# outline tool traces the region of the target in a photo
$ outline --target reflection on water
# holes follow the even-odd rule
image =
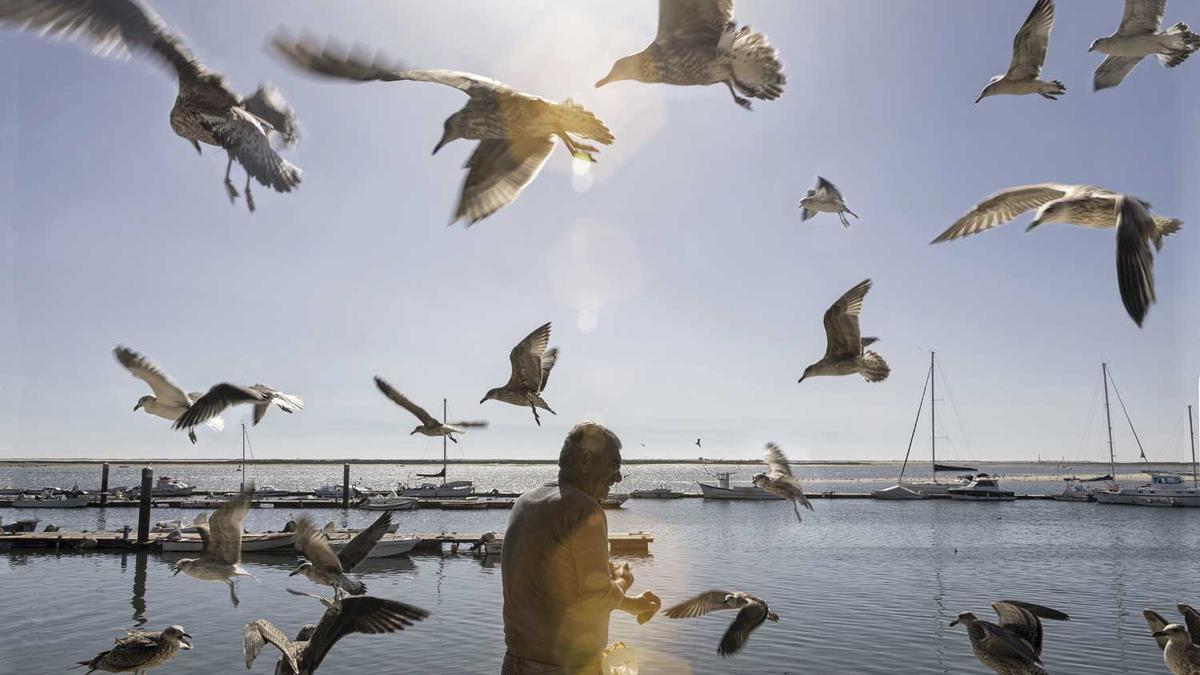
[[[634,568],[634,592],[652,590],[669,603],[711,588],[738,589],[762,595],[784,620],[754,633],[742,654],[723,660],[714,651],[729,619],[720,615],[683,623],[659,617],[641,627],[629,616],[614,613],[609,637],[637,650],[643,673],[750,673],[815,672],[983,673],[964,632],[946,626],[960,610],[988,614],[994,599],[1026,599],[1068,612],[1072,620],[1047,626],[1044,661],[1049,672],[1159,673],[1162,659],[1142,620],[1139,609],[1200,600],[1200,520],[1193,511],[1034,502],[982,505],[950,503],[888,503],[859,500],[815,502],[816,511],[799,526],[789,508],[778,503],[712,503],[684,499],[676,502],[639,501],[608,513],[610,532],[645,530],[655,535],[651,556],[619,556]],[[0,553],[0,572],[8,606],[40,610],[0,613],[0,663],[35,662],[56,673],[112,643],[115,628],[134,622],[153,631],[177,622],[195,636],[196,649],[177,656],[169,673],[241,672],[241,626],[263,617],[291,636],[302,624],[317,621],[324,609],[310,599],[290,597],[285,588],[324,594],[328,589],[291,576],[296,552],[246,554],[243,563],[258,581],[240,585],[241,607],[232,609],[223,586],[170,574],[170,563],[190,554],[19,552]],[[366,560],[359,571],[371,594],[412,603],[433,612],[426,621],[395,635],[351,636],[331,652],[321,672],[394,672],[403,658],[404,672],[497,673],[504,652],[498,556],[433,554]],[[415,512],[397,515],[402,531],[502,532],[507,512]],[[278,529],[292,514],[252,510],[247,527]],[[362,528],[375,514],[352,511],[343,517],[331,510],[313,517]],[[160,510],[155,519],[193,516],[193,512]],[[271,673],[274,661],[266,659],[252,672]]]

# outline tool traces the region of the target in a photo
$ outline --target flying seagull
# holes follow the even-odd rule
[[[537,412],[538,407],[556,415],[543,399],[541,395],[545,388],[550,373],[555,364],[559,353],[557,347],[547,349],[551,330],[551,323],[547,322],[533,331],[516,345],[510,352],[511,375],[505,386],[490,389],[481,400],[480,404],[492,399],[519,406],[530,406],[536,422],[540,427],[540,418]]]
[[[196,579],[219,581],[227,583],[234,608],[239,605],[234,579],[239,576],[252,576],[240,565],[242,524],[250,506],[250,493],[242,492],[229,501],[221,505],[205,523],[198,523],[195,527],[201,538],[203,548],[198,559],[181,559],[172,566],[174,574],[181,572]]]
[[[1190,30],[1186,23],[1178,22],[1164,32],[1159,31],[1168,0],[1125,0],[1124,13],[1119,27],[1113,35],[1095,40],[1088,50],[1108,55],[1094,73],[1094,91],[1118,86],[1134,67],[1146,56],[1153,55],[1167,68],[1173,68],[1181,64],[1200,47],[1200,36]]]
[[[1157,631],[1152,635],[1157,639],[1166,639],[1166,644],[1163,650],[1163,660],[1173,675],[1200,675],[1200,645],[1196,644],[1188,629],[1181,624],[1173,623],[1166,625],[1161,631]]]
[[[802,490],[802,485],[792,472],[787,459],[778,445],[774,443],[767,443],[764,461],[767,466],[767,472],[757,474],[753,478],[753,484],[763,490],[792,502],[798,522],[802,520],[799,509],[801,505],[810,510],[814,509]]]
[[[773,100],[781,96],[786,79],[777,53],[764,34],[751,31],[749,26],[738,27],[733,17],[733,0],[659,0],[658,30],[654,41],[640,52],[618,59],[607,75],[596,83],[596,87],[623,80],[678,85],[708,85],[722,83],[727,86],[735,102],[747,110],[752,110],[751,102],[739,94],[762,100]]]
[[[375,376],[374,380],[378,388],[386,397],[418,418],[421,423],[410,432],[410,436],[417,433],[433,437],[444,436],[453,442],[458,442],[453,434],[462,433],[469,428],[485,428],[489,424],[485,421],[458,421],[451,423],[444,423],[436,419],[425,410],[410,400],[380,377]]]
[[[172,625],[159,632],[126,631],[126,635],[116,639],[115,644],[111,649],[101,652],[89,661],[78,662],[78,666],[87,666],[89,674],[97,670],[108,672],[126,672],[143,673],[147,670],[163,665],[170,661],[179,649],[189,650],[193,647],[190,642],[191,636],[179,625]]]
[[[878,341],[877,337],[861,337],[859,322],[864,298],[871,287],[871,280],[867,279],[852,288],[844,294],[825,312],[823,321],[827,337],[827,350],[822,359],[808,366],[799,381],[816,376],[840,376],[858,373],[868,382],[877,382],[885,380],[890,372],[890,367],[880,355],[864,348]]]
[[[81,38],[91,43],[94,54],[126,58],[133,52],[148,54],[174,71],[178,79],[178,94],[170,115],[171,128],[200,152],[200,143],[222,147],[228,155],[224,184],[231,203],[239,195],[230,178],[231,165],[236,159],[246,170],[245,197],[250,212],[255,210],[249,178],[280,192],[291,192],[301,181],[301,170],[279,155],[272,146],[272,135],[278,135],[290,147],[299,139],[295,116],[277,89],[265,83],[252,95],[244,99],[231,90],[221,74],[210,71],[196,59],[185,44],[183,36],[173,31],[153,9],[139,0],[5,0],[0,3],[0,23],[58,38]]]
[[[850,224],[844,214],[848,213],[858,219],[857,215],[847,207],[840,192],[834,184],[818,175],[816,187],[807,191],[806,195],[800,202],[802,222],[811,218],[817,213],[837,213],[844,227],[848,228]]]
[[[337,598],[344,592],[350,595],[363,595],[367,588],[361,581],[348,577],[345,573],[351,571],[361,563],[380,540],[391,524],[391,512],[384,512],[372,525],[357,534],[335,555],[324,533],[316,529],[310,518],[303,516],[296,521],[295,546],[306,559],[289,576],[302,575],[315,583],[332,587]]]
[[[986,198],[931,242],[940,243],[984,231],[1007,222],[1028,210],[1038,209],[1026,232],[1046,223],[1074,224],[1090,228],[1115,229],[1119,289],[1128,314],[1140,327],[1150,305],[1154,302],[1153,258],[1148,243],[1153,242],[1156,250],[1161,250],[1163,237],[1178,231],[1182,225],[1181,220],[1149,215],[1150,203],[1096,186],[1045,183],[1009,188]]]
[[[589,139],[605,145],[612,144],[614,137],[600,119],[569,98],[559,103],[537,96],[520,92],[498,81],[470,73],[447,70],[411,70],[398,63],[345,50],[330,40],[322,47],[310,38],[293,39],[281,33],[272,40],[275,51],[293,65],[308,72],[337,79],[357,81],[420,81],[438,83],[459,89],[469,96],[468,104],[445,120],[443,135],[433,150],[434,155],[446,144],[457,139],[479,140],[479,144],[465,165],[467,173],[452,223],[465,219],[470,226],[516,200],[523,188],[533,181],[553,151],[556,139],[561,140],[572,156],[594,162],[597,148],[578,141],[573,136]]]
[[[1187,604],[1181,603],[1177,605],[1177,609],[1184,618],[1184,625],[1195,647],[1200,648],[1200,612]],[[1170,640],[1168,634],[1158,635],[1156,634],[1164,631],[1170,624],[1163,617],[1153,610],[1145,609],[1143,615],[1156,639],[1160,650],[1165,650]]]
[[[401,602],[368,596],[348,597],[334,600],[287,589],[294,594],[315,597],[327,607],[318,624],[307,624],[301,627],[294,641],[289,641],[283,633],[268,620],[259,619],[246,624],[243,631],[243,648],[246,666],[249,670],[263,648],[268,643],[276,647],[281,653],[276,666],[276,675],[310,675],[316,671],[332,647],[344,636],[355,633],[372,634],[393,633],[411,626],[429,616],[426,610]]]
[[[112,351],[120,364],[136,377],[149,385],[154,394],[142,396],[137,402],[133,410],[143,409],[148,414],[154,415],[174,422],[181,418],[202,395],[200,392],[187,393],[155,364],[147,358],[136,352],[119,345]],[[206,425],[218,431],[224,429],[224,422],[220,417],[212,416],[203,421]],[[189,429],[188,436],[193,445],[198,441],[193,429]]]
[[[1070,616],[1059,611],[1031,603],[1007,600],[993,602],[992,606],[998,617],[999,624],[978,619],[972,612],[961,612],[949,626],[966,625],[973,652],[980,662],[1000,675],[1012,673],[1026,673],[1030,675],[1045,675],[1040,659],[1043,641],[1043,629],[1040,619],[1067,621]]]
[[[216,384],[194,402],[187,412],[176,421],[175,429],[191,428],[216,416],[230,406],[242,403],[251,403],[253,407],[253,425],[257,425],[265,415],[272,403],[285,412],[292,413],[303,407],[303,401],[300,397],[285,393],[263,384],[255,384],[247,387],[226,383]]]
[[[730,592],[719,590],[709,590],[664,611],[666,616],[673,619],[698,617],[714,611],[731,610],[738,610],[737,616],[726,631],[719,644],[717,652],[722,656],[732,655],[743,648],[751,632],[765,621],[779,622],[779,616],[767,606],[766,602],[756,596],[741,592]]]
[[[1054,101],[1066,92],[1064,84],[1057,80],[1047,82],[1039,79],[1044,64],[1048,43],[1053,26],[1055,9],[1053,0],[1037,0],[1027,19],[1013,40],[1012,59],[1007,73],[993,76],[974,103],[979,102],[986,97],[1004,94],[1016,95],[1037,94]]]

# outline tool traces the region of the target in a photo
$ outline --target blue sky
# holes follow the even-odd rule
[[[1169,71],[1146,61],[1118,89],[1092,94],[1090,41],[1113,31],[1121,16],[1121,0],[1060,0],[1045,73],[1069,87],[1062,101],[1003,96],[972,105],[988,78],[1007,69],[1011,40],[1032,2],[977,0],[739,2],[737,19],[767,33],[787,67],[786,93],[747,114],[720,87],[680,88],[625,82],[591,89],[616,58],[641,49],[655,34],[656,10],[649,1],[508,2],[287,3],[212,2],[154,4],[206,63],[247,94],[263,79],[277,84],[300,116],[304,137],[290,158],[306,171],[299,191],[285,196],[257,188],[258,213],[228,204],[221,183],[225,155],[207,147],[202,158],[169,128],[175,80],[149,59],[103,60],[80,45],[0,32],[0,325],[0,457],[232,457],[240,451],[238,432],[201,433],[195,448],[164,421],[130,410],[146,389],[116,364],[109,351],[119,342],[147,354],[190,390],[223,381],[267,383],[306,398],[297,415],[272,414],[252,433],[258,457],[436,457],[439,441],[407,434],[415,422],[373,389],[377,373],[432,410],[447,396],[452,416],[491,420],[452,451],[459,457],[554,457],[571,423],[599,419],[620,434],[630,457],[695,457],[698,436],[708,457],[758,457],[764,441],[776,440],[793,459],[883,459],[903,456],[931,348],[938,350],[965,433],[943,402],[948,459],[1103,458],[1098,428],[1084,430],[1103,359],[1109,361],[1151,459],[1181,459],[1188,453],[1183,412],[1196,395],[1198,306],[1197,204],[1184,197],[1200,177],[1197,158],[1199,61]],[[460,91],[422,83],[335,84],[306,78],[265,53],[264,40],[278,26],[327,34],[381,48],[411,65],[474,71],[556,100],[572,96],[604,119],[617,138],[589,173],[578,177],[561,147],[518,202],[470,229],[447,225],[473,142],[457,141],[430,158],[443,119],[466,101]],[[929,248],[927,242],[984,196],[1004,187],[1045,181],[1092,183],[1134,193],[1189,224],[1157,257],[1159,300],[1140,331],[1127,317],[1117,295],[1112,233],[1053,225],[1023,235],[1028,218],[967,240]],[[840,294],[867,276],[874,279],[862,323],[894,370],[886,383],[871,385],[856,377],[795,380],[825,349],[821,314]],[[507,352],[522,336],[549,319],[562,354],[545,396],[558,413],[536,428],[527,410],[478,399],[508,378]],[[830,214],[802,224],[796,204],[818,173],[836,182],[861,220],[845,231]],[[1198,8],[1174,1],[1166,20],[1200,22]],[[1117,426],[1119,459],[1134,460],[1137,452],[1123,424]],[[231,428],[246,416],[241,410],[225,415]]]

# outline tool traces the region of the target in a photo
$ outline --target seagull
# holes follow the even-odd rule
[[[1004,94],[1016,95],[1037,94],[1054,101],[1066,92],[1064,84],[1057,80],[1047,82],[1039,79],[1044,64],[1048,43],[1053,26],[1055,9],[1053,0],[1037,0],[1027,19],[1013,40],[1012,59],[1007,73],[992,77],[975,102],[977,104],[986,97]]]
[[[1118,86],[1134,67],[1146,56],[1155,55],[1164,67],[1173,68],[1181,64],[1200,47],[1200,36],[1190,30],[1186,23],[1178,22],[1164,32],[1159,31],[1168,0],[1125,0],[1124,13],[1119,27],[1113,35],[1095,40],[1088,50],[1108,55],[1094,73],[1094,91]]]
[[[1153,242],[1156,250],[1161,250],[1163,238],[1180,230],[1183,221],[1149,214],[1150,203],[1097,186],[1044,183],[1009,188],[987,197],[930,243],[940,243],[984,231],[1007,222],[1028,210],[1038,209],[1026,232],[1046,223],[1073,224],[1091,228],[1115,229],[1119,289],[1128,314],[1140,327],[1150,304],[1154,302],[1153,258],[1147,242]]]
[[[811,218],[817,213],[837,213],[842,223],[847,229],[850,225],[844,213],[848,213],[858,219],[857,215],[847,207],[840,192],[834,184],[818,175],[816,187],[807,191],[806,195],[800,202],[802,222]]]
[[[414,428],[410,435],[418,433],[432,437],[443,436],[456,443],[458,442],[453,433],[464,433],[467,428],[485,428],[489,424],[485,421],[459,421],[452,423],[444,423],[439,421],[422,408],[410,400],[380,377],[375,376],[375,382],[379,390],[392,401],[417,417],[422,424]]]
[[[698,448],[702,447],[701,444],[701,439],[699,438],[697,438],[695,444]]]
[[[316,671],[332,647],[344,636],[355,633],[374,634],[398,632],[430,616],[426,610],[402,602],[367,596],[341,598],[334,600],[287,589],[294,594],[318,598],[327,608],[318,624],[307,624],[301,627],[294,641],[289,641],[283,633],[269,621],[260,619],[247,623],[243,631],[243,647],[246,666],[249,670],[267,642],[276,647],[281,653],[276,665],[276,675],[310,675]]]
[[[1005,600],[993,602],[992,606],[998,617],[999,625],[981,620],[970,612],[961,612],[949,626],[964,624],[967,628],[973,652],[980,662],[1000,675],[1043,675],[1047,672],[1040,665],[1043,640],[1043,629],[1040,619],[1069,620],[1069,616],[1059,611],[1031,603]]]
[[[501,387],[490,389],[481,400],[480,404],[492,399],[519,406],[530,406],[536,422],[540,427],[540,418],[537,412],[538,407],[556,415],[540,395],[545,389],[550,372],[556,363],[559,351],[557,347],[547,349],[551,330],[551,323],[547,322],[533,331],[516,345],[510,352],[511,375],[507,383]]]
[[[143,409],[146,413],[166,419],[173,422],[181,418],[202,395],[200,392],[187,393],[156,365],[147,358],[136,352],[119,345],[112,351],[120,364],[136,377],[149,385],[155,395],[143,395],[138,401],[133,410]],[[224,421],[219,417],[210,417],[203,422],[208,426],[218,431],[224,429]],[[197,441],[194,430],[189,428],[188,437],[194,445]]]
[[[228,584],[231,600],[235,608],[239,605],[234,579],[239,576],[253,576],[241,566],[241,545],[242,523],[250,507],[250,493],[242,492],[229,501],[221,505],[205,523],[198,523],[195,527],[201,538],[203,548],[198,559],[181,559],[172,566],[175,576],[180,572],[197,579],[220,581]]]
[[[722,638],[717,651],[720,656],[729,656],[739,651],[745,644],[751,632],[765,621],[779,622],[779,616],[767,606],[766,602],[756,596],[741,592],[730,592],[719,590],[709,590],[664,611],[665,615],[672,619],[698,617],[714,611],[729,610],[740,610]]]
[[[387,62],[381,57],[369,58],[341,48],[330,40],[323,48],[310,38],[293,39],[280,33],[272,41],[273,48],[286,60],[304,71],[337,79],[357,81],[418,81],[438,83],[459,89],[471,99],[464,107],[445,120],[443,135],[433,150],[434,155],[449,142],[460,138],[481,141],[464,166],[468,170],[452,222],[466,220],[469,227],[516,200],[523,188],[533,181],[553,151],[556,138],[562,141],[573,157],[594,162],[597,148],[574,139],[572,135],[610,146],[615,138],[600,119],[569,98],[560,103],[518,91],[496,80],[470,73],[447,70],[408,70],[401,63]]]
[[[290,414],[303,407],[303,401],[300,397],[285,393],[263,384],[255,384],[247,387],[226,383],[216,384],[194,402],[188,411],[175,422],[174,429],[191,428],[216,416],[230,406],[242,403],[253,403],[253,425],[257,426],[272,404]]]
[[[1176,607],[1184,617],[1186,625],[1170,624],[1159,614],[1149,609],[1144,610],[1143,614],[1163,654],[1164,661],[1174,675],[1200,675],[1200,612],[1189,605],[1181,603]]]
[[[357,534],[335,555],[324,533],[318,530],[306,515],[296,520],[295,546],[306,559],[288,576],[303,575],[314,583],[331,586],[337,598],[344,592],[350,595],[364,595],[367,587],[360,581],[344,575],[361,563],[380,540],[391,524],[391,512],[384,512],[372,525]]]
[[[816,376],[838,376],[859,373],[867,382],[877,382],[885,380],[890,372],[890,367],[880,355],[864,348],[878,341],[877,337],[861,337],[859,322],[864,297],[871,287],[871,280],[867,279],[846,292],[825,312],[823,321],[827,337],[827,350],[822,359],[808,366],[799,381]]]
[[[654,41],[640,52],[618,59],[607,75],[596,83],[597,88],[615,81],[627,80],[678,85],[707,85],[725,83],[738,106],[751,110],[751,102],[738,94],[763,100],[774,100],[781,95],[786,79],[777,53],[764,34],[751,31],[749,26],[738,27],[733,17],[733,0],[659,0],[658,30]]]
[[[98,670],[109,672],[132,672],[142,674],[148,670],[165,664],[171,660],[179,649],[192,650],[191,637],[181,625],[172,625],[159,632],[147,632],[127,630],[125,636],[116,639],[115,644],[111,649],[101,652],[89,661],[78,662],[78,666],[88,666],[88,674]]]
[[[798,522],[802,521],[799,506],[803,506],[810,510],[814,510],[803,491],[801,483],[793,474],[787,460],[779,446],[774,443],[767,443],[764,461],[768,468],[767,472],[757,474],[753,478],[753,484],[763,490],[792,502]]]
[[[176,134],[188,140],[199,154],[201,143],[222,147],[228,155],[224,184],[231,203],[239,196],[230,178],[231,163],[238,161],[246,171],[245,195],[248,208],[253,213],[255,207],[250,188],[250,177],[279,192],[291,192],[300,182],[301,171],[277,153],[271,142],[273,134],[279,136],[289,146],[293,146],[299,137],[295,116],[276,87],[264,83],[251,97],[242,98],[231,90],[222,76],[207,69],[186,47],[183,36],[173,31],[153,9],[139,0],[107,0],[103,2],[87,2],[79,0],[5,0],[0,6],[0,23],[58,38],[81,38],[91,43],[93,52],[99,55],[126,58],[135,51],[149,54],[174,71],[178,79],[178,94],[170,115],[171,126]]]

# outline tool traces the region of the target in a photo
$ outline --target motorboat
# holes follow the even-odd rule
[[[471,496],[474,492],[473,482],[469,480],[448,481],[440,484],[424,483],[415,487],[411,487],[405,484],[400,484],[397,489],[398,495],[406,497],[435,498],[459,498]]]
[[[1091,502],[1097,501],[1096,494],[1101,491],[1111,491],[1115,486],[1112,475],[1107,475],[1094,478],[1082,479],[1074,476],[1063,479],[1066,483],[1061,493],[1052,495],[1052,499],[1058,501]],[[1104,487],[1095,487],[1088,483],[1101,482],[1107,483]]]
[[[23,519],[5,524],[0,524],[0,533],[7,534],[12,534],[34,532],[39,521],[38,519]]]
[[[368,554],[366,558],[384,558],[407,554],[420,542],[420,538],[410,535],[385,534]],[[340,553],[341,549],[348,545],[352,538],[348,535],[344,537],[334,535],[329,537],[329,545],[335,553]]]
[[[983,501],[987,502],[998,501],[1014,501],[1016,497],[1014,492],[1001,490],[996,479],[986,474],[979,474],[965,486],[948,488],[947,492],[951,499],[965,501]]]
[[[342,500],[343,496],[343,486],[330,484],[322,486],[312,492],[319,498]],[[365,496],[362,490],[354,486],[350,486],[350,498],[357,500]]]
[[[724,500],[778,500],[783,498],[765,491],[753,485],[732,485],[731,480],[732,473],[727,472],[716,473],[718,483],[714,485],[702,482],[698,483],[705,499]]]
[[[416,510],[419,502],[419,498],[398,495],[395,491],[391,491],[388,495],[369,496],[359,503],[359,508],[367,510],[382,511],[399,511]]]
[[[1132,488],[1095,492],[1097,502],[1108,504],[1125,504],[1151,506],[1161,506],[1200,507],[1200,489],[1194,486],[1188,486],[1180,474],[1173,473],[1151,472],[1151,482]]]
[[[626,501],[630,498],[630,494],[626,493],[610,493],[601,503],[602,508],[611,509],[621,508],[625,501]]]
[[[12,506],[18,508],[80,508],[88,506],[90,497],[85,494],[74,496],[70,496],[61,493],[55,494],[45,492],[38,495],[22,495],[12,501]]]
[[[259,487],[255,487],[252,493],[253,498],[261,498],[282,497],[291,495],[293,491],[284,490],[272,485],[266,485]]]
[[[294,548],[295,536],[294,532],[271,532],[268,533],[243,534],[241,538],[241,552],[258,552],[273,551]],[[203,548],[203,542],[198,534],[172,534],[159,540],[163,552],[200,552]]]
[[[677,499],[687,497],[684,493],[671,490],[665,487],[643,490],[633,490],[630,494],[631,497],[637,499]]]
[[[151,490],[151,497],[167,497],[190,496],[194,491],[194,487],[168,476],[160,476]],[[140,485],[128,491],[130,495],[140,495]]]

